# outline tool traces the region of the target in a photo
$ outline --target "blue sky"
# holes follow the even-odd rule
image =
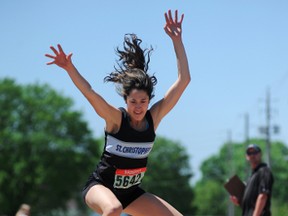
[[[250,128],[249,133],[251,137],[259,137],[258,127],[265,124],[265,96],[268,86],[271,92],[272,125],[279,125],[282,133],[273,135],[272,139],[288,143],[288,32],[287,24],[288,18],[288,1],[282,0],[270,1],[266,0],[240,1],[223,0],[165,1],[97,1],[88,0],[78,1],[72,0],[28,1],[1,1],[0,12],[1,39],[0,44],[0,77],[10,77],[22,84],[47,83],[66,96],[75,99],[75,109],[82,111],[96,137],[103,135],[104,121],[97,116],[90,105],[74,86],[66,73],[55,66],[46,66],[47,58],[43,55],[50,52],[49,46],[59,43],[67,53],[73,52],[73,62],[81,73],[106,100],[116,106],[124,106],[123,99],[118,96],[112,84],[103,84],[103,78],[112,71],[117,58],[114,51],[117,46],[122,46],[124,33],[136,33],[143,41],[143,47],[153,46],[154,50],[151,58],[150,73],[155,73],[158,79],[155,96],[152,103],[161,98],[176,78],[177,72],[174,50],[170,39],[163,30],[165,21],[164,14],[168,9],[176,9],[185,14],[183,25],[183,38],[189,62],[192,79],[191,83],[177,105],[162,122],[156,134],[181,142],[186,147],[191,159],[191,165],[195,174],[194,182],[200,177],[199,168],[201,162],[217,152],[223,143],[227,141],[227,130],[232,131],[232,141],[244,141],[244,114],[248,113],[250,117]]]

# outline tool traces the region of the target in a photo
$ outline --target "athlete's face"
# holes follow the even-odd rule
[[[133,120],[140,121],[144,118],[150,101],[147,93],[143,90],[141,90],[133,89],[127,97],[126,101],[127,105],[127,110],[130,116]]]

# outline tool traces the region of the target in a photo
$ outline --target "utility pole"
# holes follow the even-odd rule
[[[249,114],[247,113],[246,112],[244,118],[245,124],[244,123],[245,138],[245,146],[246,144],[245,149],[246,151],[246,148],[249,144],[250,137],[249,136],[250,123],[249,120]]]
[[[229,165],[231,166],[229,170],[229,179],[233,174],[234,176],[234,165],[233,152],[232,135],[231,131],[229,129],[227,132],[228,154],[227,156],[228,162]],[[234,216],[234,205],[228,198],[228,205],[227,216]]]
[[[265,135],[266,145],[266,160],[268,165],[272,170],[271,157],[271,133],[273,132],[275,134],[279,133],[280,129],[279,126],[275,125],[271,128],[271,104],[270,94],[270,90],[271,89],[267,88],[266,95],[266,106],[265,110],[266,118],[266,126],[263,127],[263,126],[259,128],[261,133]],[[271,129],[272,129],[274,130],[272,131]]]
[[[266,94],[266,145],[267,163],[270,168],[271,168],[271,143],[270,139],[271,139],[270,131],[271,123],[270,125],[271,116],[270,99],[270,90],[268,87]]]
[[[250,140],[249,131],[250,128],[249,115],[248,113],[245,113],[244,120],[244,130],[245,134],[244,141],[245,145],[244,146],[244,151],[246,155],[246,149],[249,144]],[[248,163],[244,163],[246,164],[245,169],[247,177],[246,175],[247,179],[250,173],[250,167]]]

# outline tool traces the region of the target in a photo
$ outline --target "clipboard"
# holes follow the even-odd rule
[[[227,190],[230,195],[237,197],[238,200],[241,205],[242,201],[246,185],[245,185],[237,175],[233,175],[224,185],[224,188]]]

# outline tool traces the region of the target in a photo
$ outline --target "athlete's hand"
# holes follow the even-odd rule
[[[57,51],[52,45],[50,48],[53,52],[54,52],[55,56],[49,54],[45,54],[46,57],[51,58],[54,60],[52,61],[47,63],[47,65],[55,64],[60,67],[66,70],[72,65],[72,59],[71,61],[72,53],[66,55],[62,48],[60,44],[57,45],[58,49]]]
[[[180,19],[178,22],[178,10],[175,11],[175,15],[174,20],[172,16],[171,10],[167,10],[169,11],[165,13],[165,17],[166,23],[164,27],[165,32],[167,33],[172,40],[176,39],[181,38],[182,30],[182,23],[184,16],[184,14],[182,14]]]

